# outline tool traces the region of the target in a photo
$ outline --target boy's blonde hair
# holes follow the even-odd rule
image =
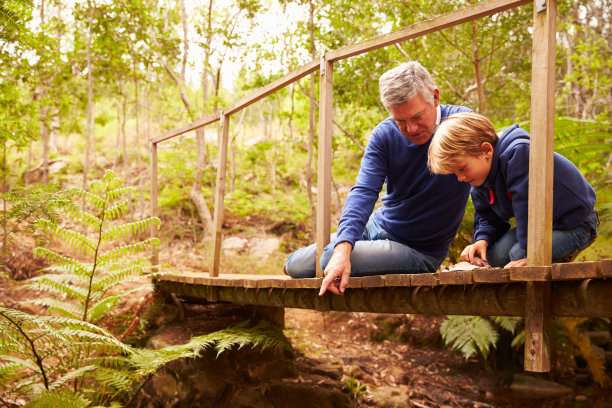
[[[452,173],[461,157],[467,155],[477,156],[482,154],[482,144],[488,141],[494,148],[499,138],[492,124],[485,116],[474,113],[462,112],[451,115],[439,125],[431,141],[428,152],[428,166],[431,172],[435,174],[448,174]]]

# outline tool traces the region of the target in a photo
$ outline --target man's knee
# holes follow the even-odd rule
[[[288,258],[284,268],[285,273],[294,278],[313,278],[315,275],[316,249],[312,244],[311,246],[299,249],[291,254]]]

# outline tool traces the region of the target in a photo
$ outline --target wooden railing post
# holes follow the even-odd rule
[[[151,142],[150,145],[150,166],[151,188],[151,217],[158,217],[158,178],[157,173],[158,169],[157,154],[157,143]],[[158,248],[154,246],[152,249],[152,256],[151,261],[152,265],[158,265],[159,261]],[[154,223],[151,228],[151,237],[158,237],[158,231],[157,227]]]
[[[316,212],[316,277],[322,277],[323,275],[319,261],[323,252],[324,247],[329,243],[330,233],[331,213],[330,209],[331,205],[332,147],[332,143],[333,117],[332,113],[333,103],[333,62],[328,60],[323,53],[321,57],[320,74],[319,118],[318,155],[317,207]]]
[[[216,182],[214,209],[214,226],[213,239],[212,256],[210,268],[210,276],[218,276],[219,272],[221,246],[222,242],[222,230],[224,207],[224,198],[226,171],[227,155],[229,128],[229,122],[230,116],[221,111],[220,113],[221,129],[218,140],[218,162]]]
[[[557,12],[556,0],[534,0],[534,7],[531,94],[531,141],[529,162],[528,237],[527,257],[529,266],[551,265],[553,193],[555,78],[556,16]],[[526,313],[525,370],[535,372],[546,372],[550,370],[549,342],[550,310],[551,305],[550,282],[527,282]]]

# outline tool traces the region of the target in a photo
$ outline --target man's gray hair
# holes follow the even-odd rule
[[[385,72],[379,79],[379,88],[381,101],[386,108],[402,104],[410,100],[418,93],[427,103],[434,104],[434,91],[437,87],[426,68],[416,61],[409,61]]]

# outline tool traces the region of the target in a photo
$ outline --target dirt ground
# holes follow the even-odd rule
[[[385,315],[362,313],[324,312],[296,309],[285,309],[285,333],[290,340],[296,352],[310,358],[340,361],[344,368],[344,382],[346,390],[356,397],[356,406],[388,406],[426,408],[471,407],[478,408],[498,407],[503,408],[528,407],[612,407],[610,395],[592,395],[593,387],[575,388],[575,392],[562,398],[535,399],[521,399],[513,394],[509,385],[517,375],[523,375],[519,367],[512,372],[495,370],[495,359],[491,357],[486,361],[476,357],[466,360],[444,346],[438,330],[445,317],[429,317],[413,315]],[[0,280],[0,300],[4,306],[20,309],[32,313],[41,312],[21,302],[37,295],[34,291]],[[147,298],[148,288],[129,296],[115,312],[118,316],[133,311]],[[390,403],[381,405],[380,400],[392,401],[399,396],[405,405]]]

